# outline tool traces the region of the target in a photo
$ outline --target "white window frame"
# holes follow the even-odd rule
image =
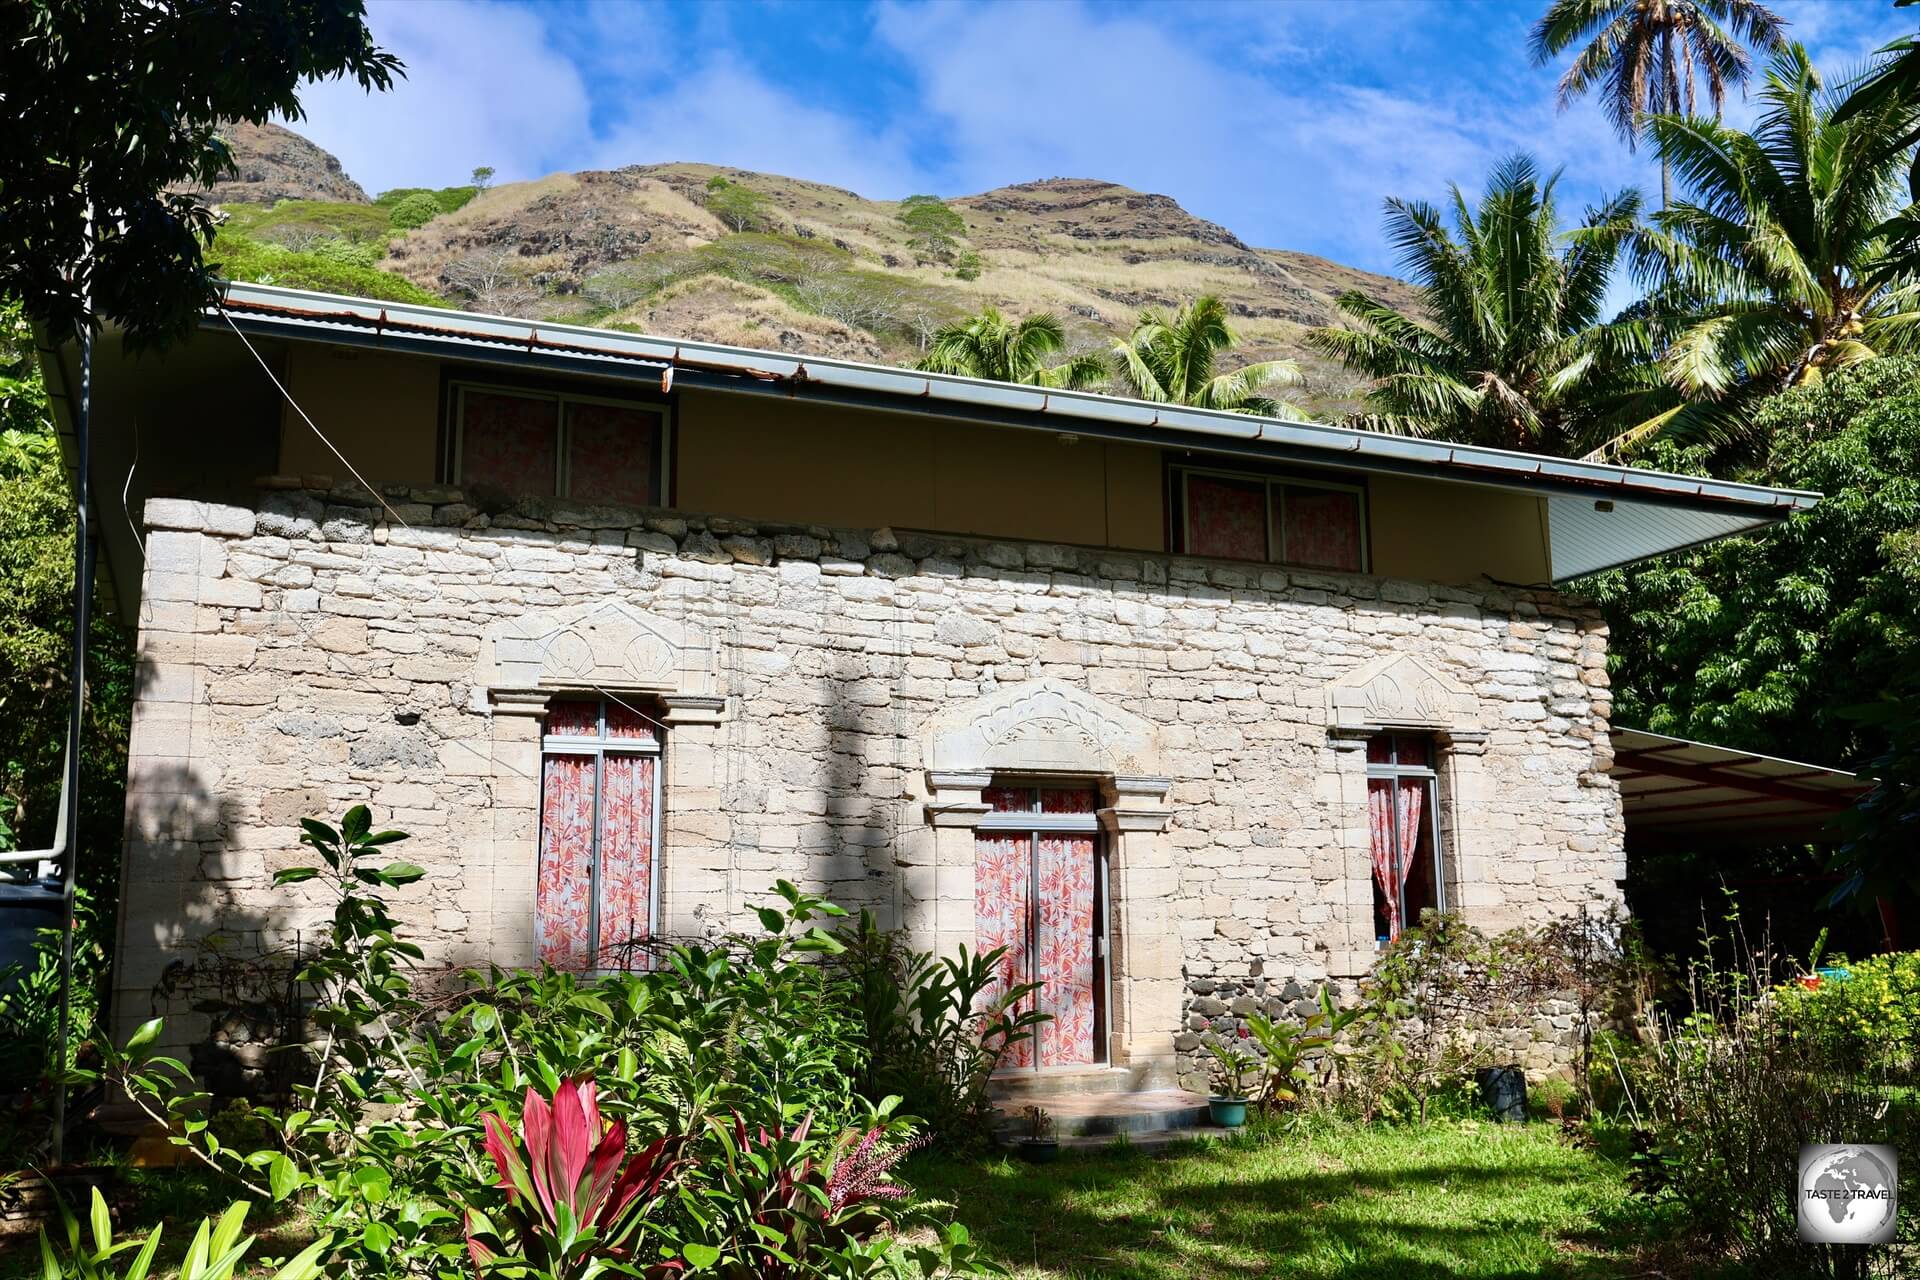
[[[1447,912],[1448,888],[1439,819],[1439,773],[1432,765],[1399,764],[1399,741],[1404,738],[1418,739],[1427,745],[1429,761],[1437,758],[1438,745],[1432,738],[1421,735],[1382,731],[1369,740],[1383,738],[1389,742],[1392,761],[1381,763],[1368,761],[1366,771],[1367,781],[1384,780],[1397,783],[1405,779],[1414,779],[1425,783],[1425,820],[1428,826],[1431,854],[1433,861],[1434,909],[1439,912]],[[1403,931],[1416,923],[1409,918],[1404,878],[1398,887],[1401,925]],[[1397,849],[1400,838],[1399,809],[1397,799],[1389,808],[1392,837]]]
[[[669,498],[668,487],[672,423],[671,406],[646,401],[462,379],[449,384],[453,407],[449,465],[451,484],[464,485],[463,463],[465,396],[469,391],[553,402],[556,418],[555,494],[544,495],[563,499],[572,497],[566,405],[571,404],[593,404],[654,414],[658,421],[651,471],[657,496],[647,505],[666,506]]]
[[[1356,496],[1358,503],[1361,563],[1358,569],[1334,569],[1323,566],[1295,566],[1313,571],[1369,573],[1371,560],[1368,494],[1364,485],[1305,476],[1243,471],[1221,468],[1182,465],[1177,468],[1180,483],[1182,554],[1199,555],[1207,554],[1193,551],[1193,508],[1188,481],[1194,476],[1263,485],[1267,555],[1264,561],[1235,560],[1239,563],[1293,564],[1285,558],[1284,529],[1274,520],[1275,490],[1291,486],[1350,493]]]
[[[598,887],[600,880],[600,822],[605,758],[609,755],[644,755],[656,758],[651,780],[652,820],[649,878],[648,939],[655,940],[659,928],[663,781],[664,770],[662,725],[648,717],[654,734],[651,740],[610,737],[607,722],[608,698],[580,699],[566,701],[595,702],[597,731],[593,736],[543,733],[541,741],[541,780],[540,811],[544,823],[545,801],[545,761],[549,755],[593,756],[593,805],[589,892],[591,943],[591,972],[601,972],[601,947]],[[542,942],[536,898],[536,954]],[[544,842],[544,828],[536,832],[536,876],[538,851]]]

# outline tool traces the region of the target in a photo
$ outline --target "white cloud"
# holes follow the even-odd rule
[[[697,161],[774,173],[845,187],[874,198],[899,198],[924,185],[903,132],[893,129],[875,131],[833,111],[804,102],[725,55],[662,80],[663,92],[633,100],[621,120],[591,144],[588,162],[596,167],[675,161]]]
[[[589,94],[577,66],[554,50],[539,14],[483,0],[388,0],[370,7],[370,25],[377,43],[406,62],[408,77],[387,94],[367,95],[349,80],[311,84],[301,95],[309,116],[296,129],[340,158],[347,172],[371,193],[397,186],[450,185],[464,181],[475,166],[493,165],[501,181],[535,177],[568,164],[574,148],[589,135]]]

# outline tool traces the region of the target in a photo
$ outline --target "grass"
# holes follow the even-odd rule
[[[1644,1253],[1659,1224],[1629,1198],[1619,1164],[1563,1141],[1556,1125],[1499,1126],[1473,1121],[1438,1121],[1423,1129],[1311,1124],[1292,1134],[1247,1135],[1151,1153],[1120,1147],[1101,1152],[1066,1152],[1051,1166],[1032,1166],[1005,1159],[973,1165],[923,1158],[908,1177],[922,1193],[949,1201],[986,1253],[1018,1277],[1237,1280],[1273,1276],[1309,1280],[1464,1277],[1622,1277],[1647,1274]]]

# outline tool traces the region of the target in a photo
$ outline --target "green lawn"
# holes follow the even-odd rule
[[[1647,1251],[1661,1236],[1652,1217],[1630,1201],[1619,1164],[1567,1143],[1553,1125],[1500,1126],[1472,1121],[1441,1121],[1420,1129],[1311,1125],[1294,1134],[1240,1137],[1147,1153],[1142,1151],[1066,1152],[1050,1167],[1002,1159],[972,1165],[924,1157],[907,1175],[923,1193],[950,1201],[988,1254],[1019,1277],[1288,1278],[1619,1277],[1648,1274]],[[1659,1275],[1684,1275],[1666,1258]]]

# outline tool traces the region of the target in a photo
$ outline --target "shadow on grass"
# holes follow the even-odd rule
[[[986,1253],[1016,1275],[1215,1280],[1281,1276],[1320,1280],[1559,1277],[1587,1280],[1645,1274],[1638,1256],[1661,1234],[1657,1223],[1621,1194],[1614,1167],[1557,1146],[1549,1134],[1521,1144],[1509,1136],[1491,1136],[1478,1152],[1472,1137],[1424,1149],[1418,1133],[1400,1135],[1354,1134],[1358,1151],[1351,1163],[1342,1156],[1342,1134],[1237,1140],[1149,1154],[1130,1151],[1070,1154],[1053,1166],[1033,1167],[997,1160],[971,1165],[925,1163],[914,1171],[924,1192],[950,1200]]]

